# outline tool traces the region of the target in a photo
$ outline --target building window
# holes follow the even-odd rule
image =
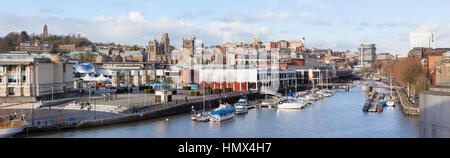
[[[9,88],[9,95],[15,95],[15,88]]]
[[[15,83],[16,81],[16,80],[13,76],[9,75],[8,78],[8,82],[11,83]]]

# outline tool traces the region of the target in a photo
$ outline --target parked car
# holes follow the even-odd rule
[[[128,86],[128,84],[122,83],[120,83],[120,86],[124,88],[127,88]]]
[[[107,84],[104,86],[108,89],[112,89],[113,88],[112,84]]]

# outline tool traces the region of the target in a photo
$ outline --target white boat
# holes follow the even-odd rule
[[[385,99],[386,103],[386,106],[389,107],[395,107],[395,103],[391,95],[390,97],[386,97],[386,101]]]
[[[289,98],[282,98],[282,99],[280,98],[277,103],[277,108],[282,109],[300,109],[305,107],[305,103],[301,101],[295,99]]]
[[[195,113],[193,116],[192,114],[192,120],[195,121],[201,122],[205,122],[209,121],[209,113],[205,112],[198,112],[199,113]]]
[[[391,107],[395,107],[395,102],[393,100],[389,100],[387,101],[386,102],[386,106]]]
[[[249,103],[246,99],[239,99],[239,100],[238,102],[234,104],[234,107],[237,109],[245,109],[243,108],[248,109]]]
[[[209,115],[210,115],[209,113],[205,111],[205,101],[203,98],[203,112],[199,112],[195,111],[194,107],[192,107],[192,110],[193,114],[191,115],[191,119],[194,121],[202,122],[206,122],[209,121]]]
[[[236,113],[237,114],[241,114],[248,113],[248,108],[246,107],[244,108],[236,108],[235,114]]]
[[[8,116],[4,117],[0,117],[0,138],[11,137],[23,131],[26,126],[27,128],[28,124],[24,118],[24,116],[23,115],[20,119],[18,116]]]
[[[301,101],[308,105],[310,105],[314,104],[315,98],[312,97],[308,95],[307,95],[303,97],[297,97],[297,100]]]
[[[218,108],[209,115],[209,120],[212,122],[219,122],[234,118],[234,114],[236,110],[237,109],[229,104],[225,103],[226,104],[220,104],[219,108]]]
[[[386,106],[389,107],[395,107],[395,103],[392,93],[393,93],[392,90],[392,78],[390,75],[389,79],[390,77],[390,84],[389,82],[390,90],[390,96],[388,97],[386,97]]]

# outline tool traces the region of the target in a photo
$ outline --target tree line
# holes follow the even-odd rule
[[[370,72],[380,72],[382,75],[393,76],[398,83],[405,87],[408,95],[409,96],[425,91],[430,87],[431,76],[428,75],[425,69],[420,60],[420,58],[415,58],[410,57],[406,58],[402,58],[397,60],[391,61],[383,61],[377,60],[373,63],[369,69]]]
[[[54,53],[58,52],[57,48],[61,45],[68,44],[75,44],[76,47],[88,46],[92,44],[92,42],[88,39],[84,37],[83,36],[82,38],[80,34],[74,35],[76,34],[60,35],[50,35],[44,39],[42,35],[38,35],[33,33],[29,35],[26,31],[21,31],[23,32],[12,32],[3,37],[0,37],[0,52],[2,52],[15,51],[17,46],[22,42],[31,41],[47,41],[54,46],[53,47],[52,53]]]

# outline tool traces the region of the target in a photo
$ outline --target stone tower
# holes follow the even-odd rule
[[[183,48],[188,51],[186,52],[191,56],[195,55],[194,54],[195,48],[194,50],[195,46],[195,37],[191,39],[192,40],[183,39]]]
[[[152,41],[149,41],[148,46],[148,61],[157,61],[157,55],[161,54],[160,53],[160,45],[156,39]]]
[[[162,36],[161,41],[160,45],[161,43],[161,52],[164,54],[166,54],[170,53],[170,40],[168,36],[168,33],[163,33]]]
[[[45,23],[43,30],[43,37],[44,39],[48,37],[48,29],[46,24]]]

